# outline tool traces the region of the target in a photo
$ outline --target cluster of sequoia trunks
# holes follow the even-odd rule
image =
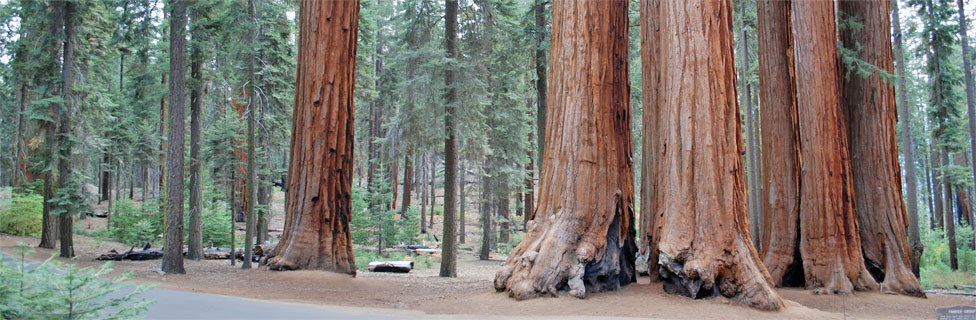
[[[733,52],[731,0],[640,1],[643,107],[642,214],[636,219],[632,159],[628,43],[628,1],[553,1],[549,96],[538,202],[524,239],[496,274],[494,287],[518,299],[566,292],[581,299],[588,293],[617,289],[635,281],[640,264],[671,293],[700,298],[718,295],[759,309],[776,310],[785,307],[774,286],[802,285],[823,293],[849,293],[858,288],[875,288],[880,280],[885,291],[922,296],[917,279],[911,274],[906,235],[906,215],[900,189],[895,132],[894,88],[876,76],[843,80],[838,66],[834,1],[759,0],[759,29],[764,181],[762,253],[752,244],[747,211],[742,138]],[[306,1],[302,1],[298,71],[288,189],[285,232],[268,263],[272,269],[314,268],[355,274],[349,227],[352,162],[354,72],[358,5],[355,1]],[[842,41],[861,43],[860,58],[890,72],[892,64],[887,0],[841,1],[841,10],[866,23],[857,35],[841,30]]]

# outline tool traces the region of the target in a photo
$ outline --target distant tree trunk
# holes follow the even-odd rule
[[[279,245],[270,253],[268,266],[273,270],[320,269],[354,275],[356,271],[350,232],[354,137],[354,114],[353,95],[359,8],[359,1],[329,1],[303,0],[301,4],[297,77],[286,204],[285,228]]]
[[[185,124],[185,89],[186,43],[185,32],[187,19],[186,14],[186,1],[172,0],[167,6],[173,6],[170,17],[170,73],[169,94],[170,106],[168,114],[168,121],[167,192],[165,245],[161,271],[167,273],[184,274],[184,270],[182,249],[184,244],[183,238],[184,218],[184,160],[185,148],[184,144]]]
[[[412,177],[414,174],[412,164],[413,153],[412,148],[408,148],[408,150],[404,158],[404,165],[403,188],[403,194],[400,211],[401,218],[405,218],[411,204],[411,185]]]
[[[23,172],[24,162],[23,158],[24,153],[23,148],[23,135],[24,117],[26,109],[28,92],[26,84],[21,84],[19,90],[19,99],[15,137],[15,153],[13,158],[13,162],[11,174],[12,180],[12,186],[17,187],[21,187],[24,176]]]
[[[953,208],[953,186],[949,178],[943,172],[943,205],[944,211],[943,226],[945,231],[945,235],[948,240],[949,250],[950,269],[954,271],[958,269],[957,248],[955,229],[955,214]],[[950,166],[949,157],[949,151],[947,147],[942,147],[941,157],[941,161],[946,167]]]
[[[499,231],[498,243],[509,243],[511,228],[510,218],[511,220],[510,207],[510,195],[509,182],[507,178],[498,179],[499,189],[499,197],[495,203],[498,207],[498,212],[500,219],[498,226]]]
[[[420,213],[421,217],[420,221],[421,231],[422,234],[427,234],[426,214],[428,199],[427,177],[429,170],[427,164],[427,156],[426,152],[421,158],[420,164],[422,171],[420,178],[421,200],[421,208]]]
[[[879,75],[871,75],[867,77],[855,76],[847,77],[842,86],[842,97],[849,121],[850,146],[855,200],[863,255],[869,271],[876,281],[880,282],[883,292],[925,297],[924,292],[918,280],[911,271],[912,265],[907,233],[909,220],[902,194],[896,123],[897,119],[894,86]],[[856,33],[849,28],[839,32],[844,46],[849,48],[860,47],[858,58],[888,72],[893,72],[893,58],[891,49],[890,0],[872,0],[839,1],[839,10],[864,24]]]
[[[58,172],[58,185],[59,191],[77,186],[73,185],[72,178],[74,163],[72,159],[72,145],[71,136],[73,132],[72,117],[74,110],[73,84],[74,80],[73,73],[75,67],[74,62],[74,38],[76,34],[74,13],[76,4],[66,1],[63,5],[64,10],[63,57],[61,76],[61,96],[64,105],[60,110],[58,117],[58,133],[57,142],[59,151]],[[73,243],[73,218],[71,210],[62,210],[59,219],[60,256],[66,258],[74,258]],[[79,206],[82,204],[70,204],[70,207]],[[78,190],[65,192],[81,192]]]
[[[427,228],[433,228],[434,216],[436,204],[436,168],[437,160],[435,155],[430,156],[430,181],[429,185],[430,193],[429,191],[430,200],[429,205],[430,203]]]
[[[107,221],[106,225],[108,230],[112,229],[111,228],[112,217],[113,209],[113,198],[110,196],[108,200],[107,215]],[[116,195],[115,200],[117,200],[119,192],[118,187],[119,186],[118,181],[118,175],[116,175]],[[115,171],[119,172],[120,168],[121,160],[116,160]]]
[[[230,179],[226,181],[228,190],[228,206],[230,213],[230,251],[232,257],[236,254],[236,199],[235,189],[236,179],[233,167],[229,175]],[[231,264],[233,267],[236,263],[236,258],[235,258],[231,258]]]
[[[842,103],[840,70],[838,70],[835,26],[834,3],[826,1],[792,1],[795,42],[797,100],[802,163],[800,191],[800,251],[803,261],[806,288],[814,288],[816,293],[850,294],[856,289],[869,289],[877,287],[877,283],[867,273],[863,258],[854,198],[853,178],[849,151],[848,124]]]
[[[167,173],[166,169],[168,148],[167,134],[166,130],[167,124],[167,120],[166,95],[161,95],[160,100],[160,126],[158,132],[160,140],[160,157],[158,177],[158,188],[156,194],[158,198],[162,198],[161,195],[165,187]],[[160,207],[160,212],[163,213],[163,220],[165,220],[166,204],[166,199],[160,199],[159,203]],[[166,86],[167,82],[167,74],[165,71],[161,77],[161,85]]]
[[[666,292],[700,298],[718,294],[751,307],[777,311],[785,306],[773,288],[768,273],[761,263],[751,240],[748,221],[746,190],[742,155],[744,151],[739,107],[736,98],[736,77],[733,57],[732,10],[731,1],[696,0],[677,4],[643,4],[641,21],[653,21],[645,27],[655,29],[641,42],[651,50],[642,51],[643,61],[653,64],[644,67],[643,86],[655,86],[651,100],[657,108],[644,110],[655,114],[644,118],[673,126],[652,126],[646,138],[661,141],[644,149],[644,157],[656,158],[653,164],[644,163],[653,186],[667,186],[666,191],[650,191],[653,206],[648,219],[651,246],[656,247],[648,259],[660,264],[657,270]],[[688,74],[702,75],[689,81]],[[726,231],[718,233],[711,231],[718,228]]]
[[[799,218],[800,198],[799,125],[797,117],[796,84],[793,56],[793,43],[790,16],[790,1],[760,0],[757,4],[757,28],[761,115],[762,153],[763,188],[762,201],[764,222],[760,255],[776,286],[794,286],[803,285],[803,273],[799,247],[800,222]]]
[[[100,197],[98,202],[100,203],[103,201],[109,200],[111,187],[110,185],[111,181],[111,168],[113,167],[110,154],[107,150],[103,154],[102,163],[102,167],[100,189]]]
[[[528,232],[527,223],[534,218],[534,208],[533,197],[534,195],[533,160],[530,154],[529,161],[526,165],[526,174],[525,185],[526,189],[523,202],[524,206],[523,227],[523,232]]]
[[[891,0],[891,19],[893,23],[894,43],[893,52],[895,59],[895,69],[898,80],[898,101],[897,116],[901,121],[901,150],[905,159],[905,180],[907,185],[908,205],[908,231],[911,259],[911,267],[916,278],[920,277],[920,258],[924,249],[920,241],[918,213],[918,190],[914,144],[912,140],[911,117],[909,110],[909,101],[907,95],[907,88],[905,58],[898,4],[896,0]]]
[[[973,213],[969,196],[968,188],[962,186],[956,187],[956,211],[958,214],[959,224],[963,226],[962,222],[965,221],[968,226],[973,227]],[[967,162],[966,155],[964,152],[960,152],[953,155],[953,164],[960,167],[967,167]]]
[[[935,210],[932,196],[934,193],[932,187],[933,180],[930,168],[930,164],[923,164],[923,170],[925,175],[926,187],[927,195],[925,196],[928,206],[928,215],[930,230],[935,230],[935,223],[934,214]]]
[[[257,154],[255,148],[256,144],[255,123],[257,107],[257,103],[255,91],[256,86],[255,82],[256,78],[254,73],[255,55],[253,50],[248,54],[248,85],[246,90],[248,95],[247,146],[247,170],[246,203],[245,234],[244,260],[242,263],[242,269],[251,269],[252,251],[254,241],[257,199],[257,182],[258,184],[256,161]],[[256,46],[255,40],[256,36],[257,20],[255,14],[255,5],[252,0],[247,1],[250,23],[248,39],[252,48]]]
[[[262,167],[263,174],[259,177],[258,194],[257,198],[259,206],[262,210],[258,211],[256,243],[260,245],[265,243],[269,238],[269,221],[272,214],[272,205],[273,193],[270,173],[272,165],[272,158],[268,152],[265,152],[265,163]],[[264,145],[265,150],[271,150],[271,139],[267,133],[261,136],[260,144]]]
[[[55,196],[57,160],[58,147],[57,138],[57,121],[42,122],[41,126],[45,135],[44,149],[50,160],[47,166],[49,170],[43,173],[43,193],[42,234],[39,247],[43,248],[54,249],[59,239],[59,219],[51,213],[55,209],[51,201]],[[62,40],[61,36],[54,36],[48,46],[49,66],[44,75],[49,78],[56,77],[60,67]],[[49,32],[54,35],[60,35],[64,24],[65,6],[66,2],[50,2],[51,8],[53,12]],[[55,118],[60,114],[59,105],[55,103],[48,103],[48,115]],[[45,91],[45,96],[54,96],[60,94],[56,86],[48,85]]]
[[[189,225],[186,257],[191,260],[203,260],[202,219],[202,210],[203,206],[202,193],[202,170],[201,153],[202,121],[203,80],[202,76],[203,66],[203,42],[202,35],[204,31],[201,20],[203,13],[198,7],[191,11],[191,23],[192,51],[190,56],[192,85],[190,89],[190,174]]]
[[[607,2],[576,0],[554,2],[551,51],[552,83],[549,94],[553,99],[548,101],[545,149],[541,168],[540,193],[536,218],[528,224],[529,231],[496,274],[493,287],[517,299],[524,299],[540,295],[555,295],[559,290],[568,289],[571,296],[582,298],[588,293],[615,290],[636,280],[634,269],[635,253],[634,198],[630,132],[630,100],[628,68],[628,1]]]
[[[482,239],[479,254],[479,260],[489,260],[493,233],[492,230],[491,195],[491,179],[487,172],[482,178],[482,188],[481,192],[482,196],[480,203],[479,211],[481,215]]]
[[[534,0],[534,11],[536,40],[535,57],[535,68],[537,78],[535,82],[537,102],[536,109],[537,149],[537,161],[542,168],[546,134],[546,126],[547,90],[546,37],[546,22],[545,5],[550,1],[544,0]]]
[[[466,216],[465,218],[466,201],[467,199],[465,190],[466,180],[466,172],[464,162],[460,160],[459,167],[459,185],[460,201],[459,201],[458,242],[462,244],[465,243],[465,228]],[[405,192],[405,195],[409,194]]]
[[[935,211],[932,215],[934,218],[933,228],[942,229],[944,225],[943,221],[944,215],[945,217],[944,211],[951,211],[951,207],[947,207],[943,208],[944,203],[942,198],[943,196],[943,182],[945,178],[940,178],[941,174],[939,171],[943,166],[942,160],[942,156],[939,149],[940,141],[938,137],[934,137],[931,144],[930,161],[932,179],[933,191],[931,195],[935,207]]]
[[[970,137],[976,137],[976,85],[973,78],[970,48],[968,37],[968,23],[964,6],[963,0],[956,0],[958,11],[959,38],[962,49],[962,58],[964,66],[965,88],[967,104],[968,126]],[[976,139],[969,139],[971,146],[971,154],[973,163],[976,164],[976,143]],[[972,178],[976,181],[976,165],[970,166]]]
[[[457,251],[457,209],[458,157],[456,132],[457,128],[457,92],[455,80],[455,70],[449,66],[445,71],[445,84],[448,88],[445,97],[446,112],[445,117],[445,141],[444,210],[442,244],[442,259],[439,276],[444,277],[457,277],[456,267]],[[458,21],[457,16],[458,0],[446,0],[445,19],[445,45],[448,59],[458,59],[457,39],[458,35]]]
[[[759,182],[760,184],[757,151],[753,144],[757,139],[754,128],[755,122],[752,111],[752,97],[751,86],[748,79],[749,68],[749,37],[744,27],[745,19],[738,26],[740,37],[741,47],[739,56],[741,69],[738,70],[738,79],[744,94],[741,100],[745,106],[746,127],[745,138],[747,142],[746,165],[748,172],[747,176],[748,210],[751,237],[755,248],[761,248],[760,242],[762,222],[759,192]],[[746,1],[740,1],[740,13],[744,15],[746,11]]]

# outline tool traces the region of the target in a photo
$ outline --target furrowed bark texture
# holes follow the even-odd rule
[[[860,244],[854,198],[853,180],[848,145],[847,120],[843,108],[840,89],[841,80],[838,68],[834,8],[833,1],[792,1],[792,19],[795,41],[796,86],[801,152],[800,252],[803,260],[806,287],[814,289],[818,293],[831,293],[850,294],[856,288],[874,288],[877,284],[866,272]]]
[[[760,0],[757,4],[757,26],[761,116],[762,152],[763,189],[762,200],[763,228],[761,257],[776,286],[789,286],[802,285],[802,263],[798,259],[799,230],[800,180],[799,143],[793,45],[791,29],[790,2],[775,0]]]
[[[656,245],[652,245],[656,229],[655,218],[659,213],[657,195],[659,191],[657,187],[657,176],[660,171],[658,167],[659,160],[663,157],[663,142],[658,128],[660,124],[657,101],[661,75],[660,64],[660,23],[658,15],[661,4],[661,0],[642,0],[640,6],[642,86],[642,103],[644,110],[642,117],[642,135],[643,139],[642,150],[641,205],[639,222],[641,233],[640,253],[637,259],[636,268],[640,274],[648,273],[652,280],[658,280],[659,268],[657,263],[658,249]]]
[[[908,217],[902,196],[901,173],[898,157],[897,133],[896,126],[897,118],[894,86],[877,75],[863,77],[855,75],[847,77],[842,87],[845,108],[850,121],[850,147],[858,222],[860,227],[861,246],[867,266],[875,280],[880,281],[883,292],[924,297],[924,292],[911,270],[911,261],[907,235]],[[864,24],[856,33],[848,27],[840,32],[845,47],[852,48],[859,44],[858,58],[890,73],[894,71],[890,31],[890,0],[855,1],[839,1],[840,10]]]
[[[58,217],[50,213],[56,208],[50,201],[55,196],[56,184],[56,173],[54,169],[43,173],[43,194],[42,233],[39,247],[43,248],[54,249],[59,239]],[[47,164],[50,168],[56,168],[57,159],[56,155],[57,149],[56,130],[57,122],[52,121],[40,123],[45,136],[43,147],[51,162]],[[45,72],[44,76],[51,78],[56,77],[60,67],[62,40],[59,36],[55,36],[47,45],[47,56],[50,60]],[[49,32],[53,35],[59,35],[64,25],[65,2],[49,2],[52,13]],[[59,104],[48,103],[48,115],[53,118],[57,117],[59,110]],[[45,90],[45,96],[60,95],[59,88],[49,84]]]
[[[301,4],[300,21],[299,51],[290,162],[288,173],[285,228],[279,245],[272,251],[268,265],[271,270],[320,269],[355,275],[356,270],[350,233],[352,177],[353,171],[354,108],[353,98],[355,59],[359,6],[359,1],[329,1],[303,0]]]
[[[651,84],[660,88],[655,93],[656,119],[667,126],[658,127],[652,136],[664,143],[646,157],[659,154],[654,174],[658,189],[648,201],[654,201],[652,243],[659,251],[649,257],[659,264],[659,273],[667,292],[698,298],[719,295],[758,309],[777,310],[784,308],[783,301],[774,290],[768,273],[761,263],[751,240],[742,154],[745,150],[742,136],[736,92],[731,1],[694,0],[664,2],[655,9],[648,7],[643,21],[656,21],[656,47],[645,54],[656,54],[656,73],[650,74]],[[644,1],[643,6],[655,6],[652,1]]]
[[[172,6],[171,16],[170,43],[170,72],[169,93],[170,107],[168,111],[168,126],[167,135],[168,149],[166,176],[167,180],[166,223],[164,254],[161,268],[164,273],[185,274],[182,251],[184,243],[184,193],[185,115],[185,90],[186,44],[185,31],[187,22],[185,1],[174,0],[167,4]]]
[[[72,156],[72,146],[71,135],[73,135],[72,122],[75,103],[72,94],[74,79],[73,75],[74,67],[74,38],[76,34],[74,13],[76,4],[67,1],[63,4],[64,12],[63,49],[63,63],[61,73],[61,97],[64,101],[58,116],[57,137],[58,155],[60,159],[57,163],[58,190],[65,189],[72,187],[70,181],[74,168]],[[73,244],[73,234],[74,230],[72,212],[64,209],[59,215],[59,226],[60,256],[66,258],[74,257]]]
[[[627,2],[574,0],[553,2],[552,68],[547,115],[545,152],[539,188],[539,200],[535,218],[528,223],[528,231],[523,240],[496,274],[494,285],[497,291],[506,291],[517,300],[542,295],[554,295],[566,289],[571,295],[581,298],[588,292],[615,290],[636,280],[634,269],[635,253],[634,198],[631,155],[627,36]]]

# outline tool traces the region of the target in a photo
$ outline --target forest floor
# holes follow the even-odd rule
[[[782,312],[763,312],[738,305],[724,298],[697,300],[665,294],[659,283],[651,283],[646,276],[616,292],[590,294],[582,300],[567,296],[538,298],[520,302],[494,290],[491,283],[495,273],[505,257],[500,255],[488,261],[480,261],[474,248],[480,241],[480,227],[474,218],[467,221],[468,245],[461,245],[456,278],[441,278],[437,276],[439,265],[435,262],[428,268],[418,269],[406,274],[378,273],[360,271],[356,277],[318,271],[299,271],[275,272],[260,268],[242,270],[239,265],[231,266],[228,260],[185,261],[186,275],[164,275],[159,272],[161,260],[113,262],[114,275],[132,271],[133,283],[158,285],[162,289],[232,296],[254,299],[307,304],[410,310],[433,314],[477,316],[605,316],[681,319],[719,318],[724,319],[771,319],[778,318],[801,319],[904,319],[935,318],[937,307],[960,305],[976,306],[976,298],[931,294],[925,299],[869,292],[858,292],[851,296],[815,295],[809,290],[795,289],[777,289],[788,305]],[[75,234],[75,249],[78,259],[70,262],[85,267],[102,265],[94,258],[110,249],[127,250],[127,245]],[[0,234],[0,252],[16,256],[16,244],[21,241],[35,246],[40,240],[36,237],[22,237]],[[36,248],[28,260],[41,261],[50,257],[54,250]],[[75,223],[85,228],[104,227],[104,219],[89,218]],[[283,219],[278,218],[273,220],[272,228],[280,228]],[[433,230],[441,230],[440,224],[435,222]]]

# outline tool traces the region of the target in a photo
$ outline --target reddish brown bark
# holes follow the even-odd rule
[[[643,274],[647,272],[653,280],[657,280],[659,275],[659,266],[657,261],[658,247],[650,244],[654,241],[656,226],[655,216],[659,213],[657,195],[660,191],[657,187],[657,174],[660,170],[657,166],[663,155],[663,142],[658,128],[660,124],[657,101],[661,78],[660,61],[660,22],[657,16],[661,5],[659,0],[642,0],[640,6],[641,31],[642,87],[642,103],[644,110],[642,117],[642,161],[640,224],[641,236],[640,251],[636,264],[637,271]]]
[[[359,5],[359,1],[327,1],[303,0],[301,4],[298,66],[288,181],[285,228],[279,245],[273,250],[269,265],[271,270],[320,269],[355,275],[356,270],[350,233],[352,177],[353,171],[354,111],[353,98]]]
[[[837,37],[835,31],[834,3],[830,1],[793,1],[792,6],[796,75],[797,101],[801,150],[800,223],[800,253],[802,257],[806,287],[814,289],[818,293],[832,293],[849,294],[855,289],[876,288],[877,284],[866,272],[862,254],[854,200],[853,178],[848,146],[847,120],[842,105],[840,86],[841,80],[837,62]]]
[[[743,159],[740,155],[746,150],[742,138],[739,107],[736,98],[735,67],[733,56],[731,1],[696,0],[677,3],[643,3],[642,21],[652,21],[647,27],[656,30],[644,44],[654,46],[643,52],[652,72],[644,75],[644,86],[656,86],[652,98],[657,109],[644,111],[656,113],[643,120],[653,119],[668,126],[652,127],[649,137],[662,142],[645,149],[645,157],[656,158],[651,170],[645,172],[659,190],[645,191],[653,205],[645,223],[650,223],[651,246],[658,249],[649,258],[661,265],[657,269],[667,292],[697,298],[720,295],[755,308],[775,311],[784,307],[752,243],[749,228]]]
[[[568,290],[570,295],[582,298],[589,292],[613,290],[636,280],[633,266],[636,250],[635,243],[633,178],[631,156],[627,28],[627,1],[600,1],[573,0],[553,2],[552,53],[544,158],[539,186],[539,200],[535,218],[528,223],[528,231],[523,241],[512,253],[496,275],[494,285],[497,291],[506,291],[517,300],[542,295],[554,295],[563,290]]]
[[[799,126],[797,118],[796,92],[789,1],[761,0],[757,4],[757,26],[761,116],[762,150],[763,192],[761,196],[764,225],[761,243],[761,257],[776,286],[789,286],[802,285],[802,263],[798,260],[799,224],[800,184],[799,167]]]
[[[844,103],[850,122],[850,147],[857,214],[860,231],[861,245],[866,263],[875,279],[880,282],[883,292],[925,297],[924,291],[911,270],[911,258],[907,238],[908,217],[902,194],[896,127],[897,118],[894,86],[879,75],[864,77],[854,75],[846,78],[842,87]],[[853,48],[859,45],[858,58],[890,73],[894,72],[890,29],[890,0],[863,1],[839,1],[840,10],[864,25],[856,32],[848,27],[840,32],[845,47]]]

